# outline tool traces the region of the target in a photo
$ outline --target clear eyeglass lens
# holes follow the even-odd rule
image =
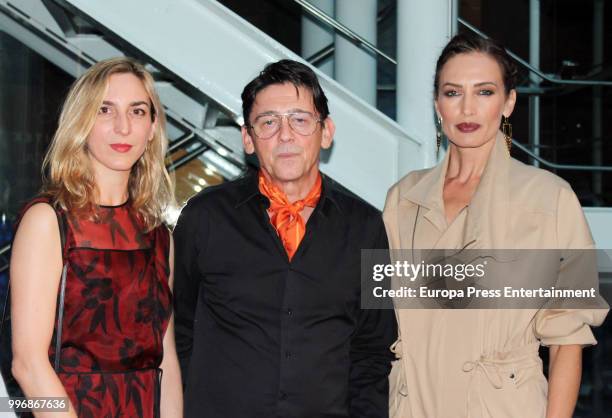
[[[282,118],[286,116],[288,117],[289,125],[294,132],[304,136],[311,135],[316,129],[317,121],[314,116],[309,113],[291,113],[293,114],[281,115],[265,115],[257,118],[253,126],[256,135],[263,139],[271,137],[279,131],[282,123]]]

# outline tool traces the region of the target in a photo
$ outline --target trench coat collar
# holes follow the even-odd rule
[[[464,244],[471,243],[468,248],[502,248],[506,240],[509,210],[509,175],[511,159],[507,150],[503,134],[498,131],[495,142],[480,182],[468,207],[468,211],[465,231]],[[423,214],[424,218],[429,220],[438,230],[443,231],[447,228],[443,198],[443,187],[451,153],[447,153],[442,162],[425,173],[415,184],[400,191],[401,200],[406,200],[427,209]]]

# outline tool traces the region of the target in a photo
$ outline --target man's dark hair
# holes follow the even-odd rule
[[[273,63],[267,64],[257,77],[255,78],[246,85],[241,95],[244,121],[245,125],[249,127],[249,119],[251,111],[257,95],[260,91],[271,85],[289,83],[293,84],[296,88],[301,87],[311,91],[315,108],[318,113],[321,120],[325,120],[329,114],[327,99],[320,85],[317,77],[312,69],[306,65],[293,60],[284,59]]]
[[[437,61],[434,82],[434,97],[438,97],[439,82],[440,72],[448,60],[457,55],[461,54],[478,52],[483,53],[491,57],[498,63],[501,71],[506,94],[516,87],[517,77],[517,69],[514,62],[500,43],[492,39],[483,37],[470,33],[462,33],[454,36],[445,47]]]

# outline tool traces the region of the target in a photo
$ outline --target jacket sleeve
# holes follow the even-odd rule
[[[588,225],[579,202],[572,190],[568,186],[560,189],[557,212],[557,248],[564,250],[563,259],[559,271],[559,276],[556,288],[567,288],[598,287],[599,283],[594,245]],[[544,346],[573,344],[586,345],[595,345],[596,341],[591,328],[602,324],[608,312],[607,304],[600,295],[597,301],[591,302],[593,306],[576,309],[567,309],[559,307],[555,309],[541,309],[535,317],[534,330],[536,335]]]
[[[174,283],[175,336],[177,352],[181,369],[181,373],[184,388],[188,379],[188,368],[192,353],[192,347],[194,327],[194,320],[200,289],[200,278],[198,267],[199,260],[205,260],[205,248],[202,244],[207,242],[208,230],[208,216],[188,203],[182,211],[173,233],[175,248]]]
[[[350,418],[381,418],[388,417],[389,405],[389,386],[388,377],[394,356],[390,349],[397,337],[397,326],[394,309],[360,309],[357,327],[351,342],[350,359],[351,363],[349,389],[350,413]],[[374,244],[371,248],[380,249],[388,249],[387,235],[381,219],[378,219]]]

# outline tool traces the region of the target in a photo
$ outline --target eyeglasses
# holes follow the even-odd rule
[[[309,112],[290,112],[281,114],[271,114],[261,115],[256,118],[252,125],[247,126],[252,129],[256,137],[260,139],[268,139],[275,135],[280,130],[282,123],[282,119],[286,117],[289,125],[292,130],[299,135],[308,136],[313,134],[316,130],[318,124],[323,121]]]

